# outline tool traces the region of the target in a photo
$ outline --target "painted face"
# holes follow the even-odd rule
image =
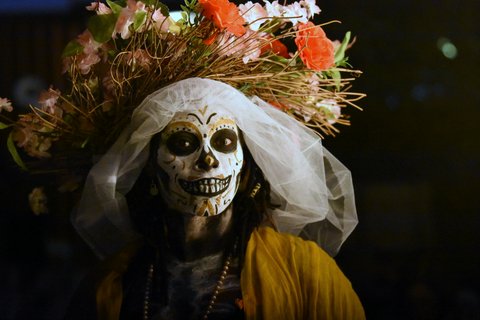
[[[160,189],[161,195],[171,209],[199,216],[210,216],[222,213],[231,203],[237,191],[239,182],[239,176],[243,163],[243,151],[239,140],[238,129],[234,119],[226,113],[214,112],[205,107],[191,112],[177,113],[162,132],[157,155],[157,163],[163,173],[159,173]]]

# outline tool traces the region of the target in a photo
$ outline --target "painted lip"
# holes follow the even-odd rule
[[[228,187],[230,183],[231,179],[231,175],[223,179],[215,178],[207,178],[199,179],[191,181],[182,179],[179,179],[179,183],[182,189],[186,192],[193,195],[197,196],[201,196],[212,197],[220,194],[224,192]]]

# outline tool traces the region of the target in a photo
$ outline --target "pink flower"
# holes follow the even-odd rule
[[[138,66],[139,66],[145,69],[150,69],[151,59],[149,55],[146,50],[140,49],[138,49],[133,52],[128,52],[126,56],[126,61],[128,65],[133,67],[134,68]]]
[[[92,11],[96,11],[98,15],[101,15],[108,14],[112,13],[112,10],[107,6],[103,3],[98,1],[96,2],[91,2],[91,5],[87,6],[86,7],[87,10]]]
[[[99,54],[99,50],[102,46],[102,44],[95,41],[91,33],[87,29],[83,33],[78,36],[77,40],[79,44],[83,46],[83,52],[79,56],[77,64],[82,74],[88,74],[90,71],[92,66],[96,64],[101,61]]]
[[[225,56],[238,55],[243,55],[242,59],[245,64],[252,60],[257,59],[261,54],[261,47],[259,44],[259,40],[255,37],[256,33],[251,30],[247,29],[245,34],[240,37],[236,37],[235,35],[228,32],[221,33],[216,39],[217,44],[221,49],[218,54]]]
[[[24,149],[29,156],[42,159],[43,158],[49,158],[51,155],[47,151],[51,148],[52,142],[50,138],[44,136],[40,136],[30,128],[26,127],[16,127],[12,132],[12,137],[19,147]]]
[[[57,112],[55,112],[57,101],[60,95],[61,94],[59,90],[55,90],[51,88],[50,89],[45,91],[41,92],[38,102],[42,108],[42,110],[50,114],[54,114]]]
[[[239,7],[240,13],[244,19],[248,22],[251,30],[256,31],[260,28],[261,24],[265,22],[267,17],[267,11],[258,3],[253,4],[250,0],[244,4],[240,4]]]
[[[47,158],[51,157],[51,153],[47,152],[50,148],[52,144],[52,143],[51,139],[47,137],[34,134],[33,134],[29,142],[24,148],[27,153],[28,154],[33,157],[40,158]]]
[[[152,19],[155,23],[154,27],[158,30],[162,31],[163,32],[168,32],[171,23],[168,17],[166,17],[162,14],[160,9],[156,9],[152,15]]]
[[[341,108],[334,99],[324,99],[321,101],[316,103],[316,106],[320,111],[325,119],[328,123],[333,124],[337,122],[341,115]]]
[[[29,113],[27,114],[21,115],[19,121],[12,131],[12,139],[19,147],[24,149],[29,156],[39,158],[47,158],[51,156],[47,151],[50,149],[52,143],[52,139],[42,134],[48,132],[48,128],[44,127],[40,119],[33,113]]]
[[[131,32],[130,27],[134,22],[135,14],[141,11],[146,12],[144,3],[140,1],[128,0],[127,2],[127,6],[124,8],[122,10],[116,24],[114,33],[119,33],[122,39],[127,39],[131,37]]]
[[[43,187],[35,187],[28,196],[29,204],[31,209],[35,215],[38,215],[48,213],[47,202],[47,197],[44,191]]]
[[[13,110],[13,108],[10,101],[6,98],[0,98],[0,113],[3,109],[4,110],[8,112],[12,112]]]
[[[18,126],[13,129],[12,134],[12,138],[14,142],[16,142],[18,147],[22,148],[27,145],[27,144],[30,140],[33,134],[33,131],[28,127]]]
[[[58,119],[61,119],[63,114],[63,109],[57,106],[57,101],[61,94],[59,90],[53,90],[51,87],[50,89],[41,93],[38,101],[40,105],[42,111],[43,111],[53,116],[47,120],[51,122],[56,123]]]
[[[83,47],[83,52],[87,55],[95,53],[97,53],[99,48],[103,45],[102,44],[94,40],[93,36],[92,35],[89,30],[85,30],[82,34],[79,35],[77,39],[78,43],[82,45]]]
[[[309,74],[305,74],[304,82],[311,88],[312,92],[318,92],[320,88],[319,86],[320,82],[320,78],[318,77],[317,73],[313,73]]]

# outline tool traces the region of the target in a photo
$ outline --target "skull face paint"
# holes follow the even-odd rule
[[[160,193],[169,207],[174,210],[199,216],[210,216],[222,213],[231,203],[238,188],[240,173],[243,163],[243,151],[239,139],[238,129],[234,119],[226,113],[216,112],[211,111],[206,107],[188,112],[177,113],[162,132],[156,158],[158,165],[164,173],[163,179],[159,173]]]

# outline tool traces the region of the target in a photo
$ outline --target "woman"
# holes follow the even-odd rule
[[[231,86],[212,80],[192,78],[169,85],[148,96],[134,112],[130,124],[112,147],[91,170],[73,220],[77,230],[101,257],[112,256],[91,277],[77,295],[66,318],[117,318],[173,319],[224,318],[269,319],[364,319],[363,309],[349,282],[329,256],[312,241],[304,241],[295,235],[314,240],[333,256],[356,225],[356,217],[349,171],[324,149],[318,136],[312,131],[258,98],[248,98]],[[143,199],[147,189],[151,189],[149,199]]]

